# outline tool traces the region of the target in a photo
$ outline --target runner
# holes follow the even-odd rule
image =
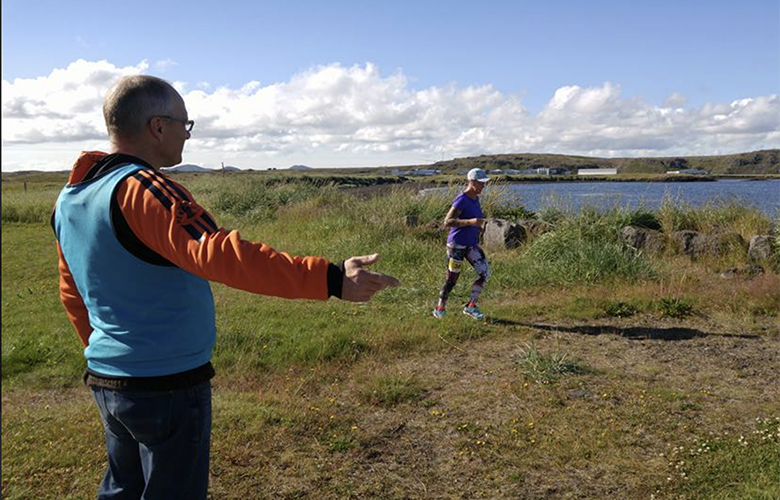
[[[455,198],[449,211],[445,218],[444,225],[450,229],[447,241],[447,254],[448,264],[446,280],[440,291],[438,303],[432,314],[438,319],[443,318],[446,312],[446,304],[450,294],[458,280],[464,259],[472,265],[477,273],[477,278],[473,283],[470,299],[464,308],[463,313],[478,320],[484,319],[484,314],[477,308],[477,300],[490,274],[489,267],[485,254],[479,245],[479,238],[484,222],[484,217],[479,200],[480,195],[489,179],[483,169],[475,168],[468,172],[467,176],[468,184],[466,189]]]

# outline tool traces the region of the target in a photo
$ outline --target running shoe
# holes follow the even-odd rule
[[[437,307],[433,310],[433,316],[438,319],[442,319],[445,315],[446,313],[446,309]]]
[[[484,320],[484,314],[480,311],[476,305],[470,306],[467,305],[463,310],[463,313],[477,320]]]

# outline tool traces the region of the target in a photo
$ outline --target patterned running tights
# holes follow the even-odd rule
[[[472,246],[464,246],[449,244],[447,246],[447,260],[448,264],[446,276],[446,280],[439,293],[439,307],[444,307],[449,297],[459,278],[464,260],[468,261],[473,267],[477,274],[477,279],[473,282],[470,301],[475,304],[490,274],[489,266],[484,252],[478,245]]]

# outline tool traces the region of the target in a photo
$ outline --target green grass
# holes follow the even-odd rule
[[[605,312],[608,316],[615,317],[624,318],[633,316],[638,313],[638,309],[633,304],[621,301],[609,302],[605,308]]]
[[[694,307],[690,300],[685,298],[673,296],[667,296],[660,299],[658,306],[662,316],[677,319],[681,319],[691,315],[694,311]]]
[[[337,187],[332,177],[305,177],[283,181],[276,177],[243,175],[239,177],[192,176],[189,187],[222,225],[240,228],[243,238],[262,241],[290,253],[322,255],[334,260],[379,251],[383,256],[375,269],[398,276],[405,286],[382,293],[369,307],[333,302],[295,302],[296,323],[288,322],[290,303],[276,299],[256,297],[215,284],[220,340],[215,351],[215,362],[232,370],[282,370],[289,366],[333,362],[354,363],[366,355],[423,347],[423,336],[381,323],[369,310],[387,307],[387,313],[403,317],[409,310],[422,315],[434,300],[443,279],[444,232],[427,228],[426,223],[441,221],[459,187],[453,184],[448,191],[422,196],[392,187],[388,195],[357,199]],[[84,366],[80,346],[74,344],[70,326],[57,299],[57,277],[53,235],[48,225],[48,213],[57,195],[56,180],[48,179],[38,184],[30,182],[26,193],[18,182],[3,184],[3,382],[66,386]],[[677,208],[668,203],[657,213],[616,207],[605,212],[586,208],[577,214],[549,211],[539,214],[553,229],[516,251],[489,254],[493,275],[485,292],[484,300],[535,287],[588,284],[637,283],[654,279],[661,271],[657,262],[621,243],[618,230],[626,224],[669,230],[718,223],[765,231],[768,221],[755,212],[732,205],[703,209]],[[592,303],[585,308],[592,312],[569,312],[577,317],[628,317],[637,311],[627,305]],[[498,215],[534,215],[501,204],[500,186],[483,200],[486,210]],[[690,314],[692,305],[665,296],[659,306],[664,316],[680,319]],[[445,339],[475,339],[485,334],[469,326],[452,328],[445,322]],[[454,293],[453,300],[466,300],[469,286],[461,284]],[[407,226],[406,216],[417,216],[418,226]],[[371,334],[377,327],[391,332],[385,336]],[[402,305],[402,313],[394,313],[394,304]],[[313,337],[311,331],[324,332]]]
[[[453,306],[467,300],[474,271],[467,268],[451,298],[453,313],[440,322],[429,316],[445,273],[444,233],[429,224],[441,221],[460,185],[424,197],[395,186],[380,196],[354,197],[332,178],[280,180],[247,174],[240,176],[188,176],[181,179],[221,225],[293,254],[322,255],[334,261],[377,251],[383,255],[375,269],[400,277],[403,286],[384,291],[368,304],[286,300],[252,295],[214,283],[218,336],[213,359],[215,366],[213,468],[215,498],[256,498],[426,497],[420,483],[435,491],[479,497],[495,488],[509,492],[543,483],[553,473],[561,495],[600,497],[625,490],[649,495],[660,474],[673,476],[672,482],[658,481],[659,495],[677,498],[771,498],[778,490],[768,479],[777,462],[777,449],[751,437],[747,446],[728,437],[711,445],[712,454],[690,461],[685,481],[645,452],[672,442],[732,421],[735,416],[719,406],[740,400],[739,415],[776,415],[738,380],[710,398],[665,376],[643,349],[680,346],[662,341],[628,341],[616,335],[579,335],[576,326],[640,324],[745,333],[770,336],[778,311],[778,278],[771,270],[752,280],[723,281],[711,271],[726,261],[692,261],[683,256],[648,256],[626,247],[619,239],[619,228],[627,224],[663,229],[725,225],[739,232],[768,230],[768,218],[737,207],[698,209],[682,207],[656,212],[615,207],[607,212],[550,210],[537,214],[552,230],[516,250],[488,250],[492,273],[481,302],[491,321],[469,321]],[[81,345],[59,301],[55,239],[47,219],[64,176],[30,180],[26,194],[20,182],[3,182],[2,266],[3,498],[93,498],[105,460],[98,415],[79,379],[85,365]],[[647,367],[629,376],[613,354],[617,342],[627,343]],[[504,206],[496,193],[483,201],[492,217],[531,218],[522,208]],[[561,323],[563,334],[533,327],[537,323]],[[601,478],[580,483],[560,470]],[[587,488],[608,483],[612,476],[626,482],[596,491]],[[542,489],[524,490],[529,498],[555,495]],[[452,395],[471,384],[476,388],[466,396]],[[704,375],[686,383],[711,385]],[[590,351],[582,346],[590,338],[600,343]],[[511,347],[490,351],[496,341]],[[731,479],[719,482],[710,469]],[[502,371],[493,368],[497,361],[506,361]],[[733,464],[740,482],[725,464]],[[515,347],[529,343],[518,356]],[[406,224],[412,214],[419,224]],[[648,484],[631,485],[638,477]],[[680,422],[692,425],[683,433]]]
[[[17,382],[43,387],[72,385],[79,380],[79,375],[85,366],[81,346],[59,300],[56,248],[54,234],[48,224],[21,224],[3,222],[2,227],[2,276],[2,373],[3,385]]]
[[[62,186],[30,187],[28,191],[19,190],[17,185],[10,189],[6,189],[4,184],[2,196],[2,223],[48,223],[58,194]]]
[[[542,354],[534,343],[529,343],[523,348],[517,358],[516,362],[525,378],[543,384],[551,383],[560,377],[568,375],[578,375],[587,373],[591,371],[578,360],[570,358],[568,354],[561,352],[554,352],[550,354]]]
[[[514,287],[546,285],[567,285],[579,283],[598,283],[618,280],[625,281],[637,281],[655,276],[654,263],[620,241],[619,232],[621,228],[636,221],[650,225],[650,219],[644,211],[629,211],[616,208],[605,213],[590,209],[585,209],[577,215],[558,212],[546,212],[542,217],[552,224],[553,230],[534,239],[523,254],[510,265],[504,274]]]
[[[661,228],[667,235],[677,231],[690,230],[707,233],[720,232],[733,232],[748,240],[752,235],[761,234],[770,234],[772,223],[768,216],[750,207],[733,200],[724,200],[716,199],[701,207],[692,207],[681,200],[670,198],[665,198],[658,212],[657,217],[660,223]]]
[[[381,375],[366,381],[361,390],[361,396],[366,403],[380,406],[391,407],[401,403],[409,402],[419,399],[423,393],[423,389],[419,381],[414,377],[407,377],[400,375]]]
[[[670,469],[674,471],[669,480],[675,481],[674,496],[680,499],[696,499],[703,498],[723,500],[767,500],[780,498],[780,417],[757,419],[756,428],[739,436],[720,436],[713,438],[703,438],[687,446],[683,445],[674,448],[670,454]]]

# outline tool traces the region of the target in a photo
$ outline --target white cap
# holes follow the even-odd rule
[[[467,175],[467,180],[471,181],[486,182],[490,180],[486,173],[483,169],[478,168],[474,168],[469,171]]]

